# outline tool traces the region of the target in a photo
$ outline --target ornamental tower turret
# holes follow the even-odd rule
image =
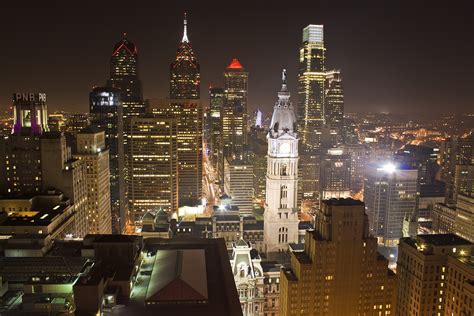
[[[266,199],[264,217],[264,241],[267,253],[286,251],[289,243],[298,243],[298,237],[297,189],[298,177],[298,136],[296,132],[296,119],[287,86],[286,77],[286,70],[283,70],[282,79],[282,87],[278,95],[278,100],[275,105],[269,132],[267,136],[268,142],[266,187]]]

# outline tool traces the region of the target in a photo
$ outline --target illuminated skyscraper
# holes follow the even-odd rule
[[[303,145],[310,149],[318,148],[320,145],[319,133],[324,123],[324,109],[325,87],[326,74],[325,61],[325,51],[323,25],[309,25],[303,29],[302,43],[299,53],[298,95],[298,120],[302,138]]]
[[[402,236],[403,218],[408,214],[412,214],[418,207],[419,184],[418,183],[418,169],[413,169],[407,166],[390,163],[384,164],[375,163],[367,165],[364,182],[364,200],[366,207],[369,220],[371,234],[378,239],[380,243],[388,247],[393,247],[397,245],[399,240]]]
[[[474,164],[474,133],[471,133],[462,138],[454,137],[445,141],[441,144],[440,153],[441,178],[446,184],[446,202],[453,205],[456,201],[456,197],[459,192],[455,191],[460,188],[459,181],[456,185],[456,167],[461,173],[461,170],[467,168],[457,165],[462,165],[466,166]],[[462,176],[459,172],[458,176]]]
[[[290,100],[290,94],[287,88],[286,75],[285,69],[283,73],[282,87],[278,94],[278,100],[275,105],[269,132],[267,136],[268,141],[267,164],[266,187],[266,195],[264,217],[264,241],[267,254],[288,250],[288,243],[298,243],[298,225],[297,202],[298,180],[298,136],[296,132],[296,120],[292,104]]]
[[[225,93],[224,105],[221,113],[222,117],[222,136],[223,152],[224,158],[242,158],[244,146],[247,142],[247,103],[248,81],[248,74],[238,60],[234,58],[229,65],[224,73]]]
[[[320,199],[325,200],[333,198],[348,198],[350,195],[351,167],[351,157],[343,153],[343,148],[332,148],[334,149],[329,149],[327,154],[321,157],[320,168]]]
[[[121,96],[123,108],[123,116],[125,117],[141,115],[145,113],[145,105],[143,101],[142,86],[138,76],[138,51],[136,46],[128,40],[126,32],[124,33],[122,39],[115,45],[113,53],[110,60],[110,78],[107,82],[107,86],[117,88],[121,91]]]
[[[136,225],[147,211],[156,211],[160,208],[168,212],[173,212],[177,210],[178,201],[177,190],[178,186],[177,179],[178,168],[177,163],[177,130],[176,121],[172,118],[165,118],[157,116],[132,117],[127,134],[130,152],[127,153],[126,170],[130,173],[127,178],[130,218],[130,224]]]
[[[174,61],[170,66],[170,99],[200,99],[200,67],[195,56],[190,42],[187,35],[187,22],[186,15],[185,13],[183,37],[178,46],[176,57]]]
[[[61,132],[47,132],[42,135],[41,140],[41,171],[43,178],[43,188],[47,190],[58,189],[63,192],[70,200],[76,214],[74,221],[74,232],[73,236],[81,238],[90,232],[88,229],[88,212],[89,206],[88,201],[89,183],[88,178],[89,166],[84,160],[80,160],[72,157],[71,152],[71,148],[67,147],[66,138]]]
[[[14,122],[12,134],[17,135],[40,135],[44,132],[49,130],[47,123],[47,118],[46,93],[13,93],[13,110]]]
[[[43,133],[49,130],[47,123],[47,116],[46,93],[13,93],[13,124],[12,135],[0,138],[0,166],[1,170],[0,175],[0,192],[5,193],[30,194],[41,192],[42,188],[41,155],[40,146],[40,138]]]
[[[232,200],[232,205],[239,207],[239,214],[244,215],[253,215],[253,203],[252,199],[254,195],[253,185],[254,179],[253,166],[251,162],[244,160],[237,159],[231,160],[226,159],[224,169],[224,189],[226,194],[230,196]]]
[[[315,229],[306,231],[304,251],[291,253],[291,269],[282,269],[280,273],[280,306],[279,315],[306,315],[310,316],[323,315],[394,315],[396,294],[396,275],[388,269],[388,261],[377,253],[377,241],[369,234],[367,217],[364,212],[364,203],[359,201],[350,199],[330,199],[322,202],[321,210],[316,213],[315,220]],[[412,315],[406,312],[399,315]]]
[[[90,126],[83,130],[77,134],[77,153],[74,157],[85,162],[86,166],[87,205],[88,232],[91,234],[112,234],[112,228],[110,190],[109,153],[105,146],[105,132],[101,131],[94,127]]]
[[[0,137],[0,194],[28,197],[50,190],[60,190],[69,199],[76,214],[74,218],[74,237],[83,237],[88,233],[86,218],[87,204],[86,177],[86,166],[84,162],[72,158],[70,149],[66,145],[66,140],[62,132],[48,132],[48,128],[44,123],[47,116],[46,97],[45,93],[15,93],[13,98],[14,122],[13,134],[7,137]]]
[[[179,205],[195,204],[202,198],[202,180],[203,120],[203,112],[202,105],[200,101],[200,68],[191,46],[187,33],[187,22],[185,14],[183,36],[181,41],[178,46],[177,54],[175,59],[170,66],[170,106],[175,114],[178,127],[177,141],[178,155],[178,179]]]
[[[343,143],[344,111],[344,96],[341,75],[339,70],[334,70],[326,72],[326,82],[324,108],[325,124],[335,133],[334,146],[337,146]]]
[[[209,121],[210,136],[209,149],[209,155],[214,168],[217,168],[218,164],[220,144],[222,139],[221,134],[221,113],[224,103],[224,89],[217,87],[211,87],[209,91],[210,98]]]
[[[120,90],[109,87],[97,87],[89,94],[90,100],[91,123],[98,128],[105,131],[105,143],[106,147],[109,151],[109,158],[112,214],[112,228],[114,233],[122,233],[125,222],[125,196],[124,149],[123,124],[123,110],[120,95]]]

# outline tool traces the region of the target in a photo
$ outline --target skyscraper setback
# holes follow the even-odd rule
[[[319,140],[320,131],[324,123],[324,107],[326,66],[325,65],[325,53],[323,25],[308,25],[303,31],[302,44],[300,48],[299,55],[298,94],[299,98],[298,107],[298,119],[302,137],[302,144],[311,149],[317,148],[321,145]]]
[[[145,105],[143,101],[142,87],[141,82],[138,76],[138,50],[136,46],[128,40],[126,32],[124,33],[122,39],[115,45],[113,53],[110,60],[110,78],[107,82],[107,86],[117,88],[121,91],[121,96],[123,107],[124,117],[141,115],[145,113]]]
[[[179,44],[175,59],[170,66],[170,105],[177,117],[178,133],[177,137],[178,159],[178,181],[179,205],[194,204],[202,198],[202,157],[203,135],[203,112],[202,105],[200,101],[200,67],[195,56],[189,39],[187,33],[187,20],[185,13],[183,36]]]

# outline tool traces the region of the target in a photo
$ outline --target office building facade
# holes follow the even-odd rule
[[[377,240],[370,236],[363,202],[350,199],[330,199],[322,202],[321,208],[316,214],[315,229],[306,231],[304,251],[291,253],[291,268],[282,269],[280,275],[280,306],[279,315],[394,315],[395,309],[396,285],[396,275],[388,269],[388,261],[377,253]]]
[[[28,194],[39,193],[42,188],[41,159],[40,144],[40,136],[49,130],[47,123],[47,116],[46,93],[31,93],[14,93],[12,106],[13,110],[13,125],[11,135],[0,138],[0,148],[2,152],[0,162],[2,173],[0,184],[2,193],[11,193]]]
[[[202,175],[203,171],[202,167],[203,163],[202,159],[203,151],[203,109],[200,100],[200,67],[187,34],[187,20],[185,15],[183,37],[179,44],[175,59],[170,66],[170,106],[175,114],[177,122],[178,174],[178,180],[179,206],[198,204],[202,196]]]
[[[419,235],[415,238],[404,238],[400,239],[397,267],[397,273],[399,280],[396,307],[397,311],[396,315],[452,315],[445,313],[447,304],[452,309],[456,310],[460,302],[456,302],[456,296],[453,292],[453,286],[460,283],[461,275],[455,276],[448,260],[461,260],[466,262],[472,254],[473,246],[470,242],[453,234],[434,234],[432,235]],[[462,286],[457,286],[458,292],[462,290]],[[463,315],[458,312],[453,315]],[[447,296],[448,290],[452,295]],[[457,305],[456,307],[450,305]]]
[[[107,86],[119,89],[121,93],[121,98],[123,109],[123,117],[125,118],[133,116],[137,116],[145,114],[145,106],[143,99],[142,85],[139,78],[138,63],[138,50],[135,44],[128,39],[125,32],[122,39],[115,45],[110,61],[110,77],[107,82]]]
[[[127,187],[129,203],[129,224],[139,228],[142,217],[149,211],[155,212],[160,209],[170,213],[177,211],[178,207],[178,169],[177,146],[177,124],[173,118],[151,117],[137,117],[131,118],[127,135],[130,150],[127,154]]]
[[[338,146],[342,144],[344,140],[343,138],[344,124],[344,94],[342,80],[340,70],[332,70],[325,73],[325,88],[324,111],[325,125],[330,128],[330,131],[334,131],[335,136],[331,140],[333,146]]]
[[[89,95],[91,120],[91,124],[97,128],[105,131],[105,144],[109,152],[110,184],[110,190],[112,213],[112,228],[114,233],[122,233],[125,223],[126,207],[125,172],[124,173],[125,164],[124,160],[123,111],[120,94],[122,93],[118,89],[109,87],[96,87]]]
[[[247,124],[248,118],[247,111],[248,77],[248,73],[241,64],[235,57],[228,66],[224,74],[224,105],[221,112],[221,126],[223,159],[229,157],[231,158],[242,159],[243,155],[244,147],[247,143]]]
[[[402,236],[402,226],[404,216],[413,212],[417,211],[419,190],[418,179],[418,169],[412,169],[406,166],[389,163],[386,164],[375,163],[367,165],[364,182],[364,199],[370,226],[370,232],[378,239],[380,243],[388,247],[396,246],[399,240]]]
[[[350,156],[343,153],[343,149],[339,148],[334,148],[328,150],[326,155],[321,156],[320,169],[320,199],[323,200],[334,198],[346,198],[350,197],[351,166],[351,160]]]
[[[75,157],[86,164],[87,203],[87,210],[88,232],[92,234],[112,234],[112,217],[110,195],[109,151],[105,146],[105,132],[92,127],[88,127],[77,134],[77,147]]]
[[[301,135],[302,144],[306,147],[312,149],[320,147],[320,137],[321,129],[324,123],[324,107],[325,91],[326,69],[325,61],[324,30],[323,25],[308,25],[303,31],[302,43],[299,52],[298,94],[298,123]]]
[[[210,103],[209,104],[209,131],[210,135],[208,145],[208,151],[210,160],[215,170],[218,170],[218,162],[221,155],[220,151],[221,145],[221,112],[223,108],[224,102],[224,89],[217,87],[211,87],[209,90]]]
[[[227,159],[225,160],[224,175],[224,190],[227,195],[231,197],[232,205],[239,207],[239,214],[244,215],[252,215],[253,207],[254,185],[254,179],[253,164],[248,161],[237,159],[231,160]]]

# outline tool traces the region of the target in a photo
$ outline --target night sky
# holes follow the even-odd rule
[[[93,85],[104,85],[109,73],[109,59],[114,45],[126,31],[139,50],[140,72],[145,97],[165,97],[168,93],[169,64],[173,60],[178,42],[182,35],[182,18],[184,10],[188,12],[189,37],[201,66],[201,94],[206,101],[209,84],[222,85],[222,73],[232,58],[237,57],[249,73],[249,104],[251,109],[262,108],[269,111],[275,102],[282,68],[288,68],[289,84],[296,104],[296,90],[298,51],[302,35],[302,28],[309,24],[324,24],[328,68],[341,68],[344,82],[347,112],[371,111],[401,113],[427,113],[431,114],[474,111],[474,9],[470,1],[443,1],[441,5],[434,1],[346,1],[357,5],[342,5],[340,1],[215,1],[65,1],[0,1],[0,107],[3,112],[10,104],[11,94],[16,91],[43,91],[47,93],[49,110],[88,111],[88,93]]]

